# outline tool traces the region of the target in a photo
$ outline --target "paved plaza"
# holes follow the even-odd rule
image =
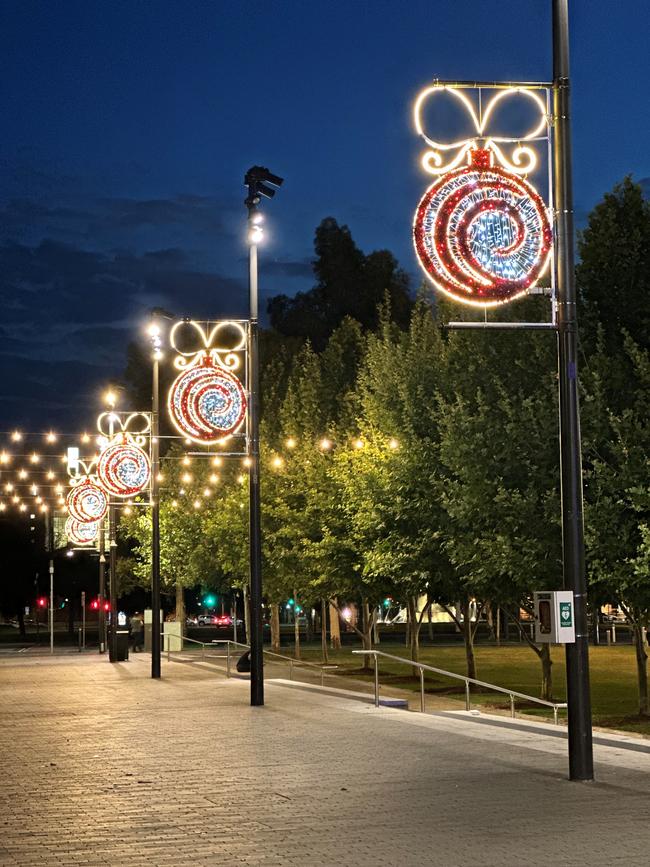
[[[247,681],[227,678],[209,662],[165,662],[161,681],[149,679],[150,656],[142,653],[116,666],[95,655],[41,657],[25,655],[0,658],[0,754],[2,763],[0,864],[5,865],[352,865],[627,865],[650,862],[650,742],[614,737],[596,746],[597,783],[579,784],[567,782],[566,742],[552,726],[444,711],[425,715],[387,708],[282,681],[267,683],[265,708],[250,708]]]

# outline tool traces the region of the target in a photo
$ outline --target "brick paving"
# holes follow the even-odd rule
[[[472,865],[619,865],[650,862],[650,753],[628,749],[625,738],[596,748],[598,782],[578,785],[566,780],[566,743],[533,725],[514,727],[447,713],[424,715],[389,709],[283,683],[268,683],[266,708],[249,708],[247,681],[224,678],[210,663],[165,663],[161,681],[149,679],[149,655],[141,654],[118,666],[96,656],[4,657],[0,662],[0,763],[2,778],[0,810],[0,865],[195,865],[315,865],[440,865],[446,867]]]

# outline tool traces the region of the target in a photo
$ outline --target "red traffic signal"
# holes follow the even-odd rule
[[[90,604],[90,608],[93,610],[98,610],[99,608],[99,600],[97,599],[93,599]]]
[[[37,599],[37,603],[38,607],[43,608],[47,607],[47,598],[45,597],[40,597]]]
[[[106,612],[110,611],[110,602],[106,601],[105,603],[104,601],[104,609]]]

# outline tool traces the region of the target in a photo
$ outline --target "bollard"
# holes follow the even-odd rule
[[[611,629],[607,629],[606,631],[607,645],[610,646],[611,646],[612,641],[611,640]]]
[[[515,716],[515,697],[512,695],[510,695],[511,712],[511,716],[514,720]]]
[[[231,659],[230,648],[230,642],[228,639],[227,644],[227,677],[229,678],[231,675],[231,670],[230,663]]]
[[[611,630],[611,634],[612,644],[616,644],[616,626],[614,622],[612,622]]]
[[[423,714],[425,711],[425,703],[424,680],[424,669],[420,668],[419,670],[420,676],[420,691],[421,695],[420,706],[420,710]]]
[[[471,707],[470,702],[470,685],[469,680],[465,681],[466,704],[466,711],[470,711]]]

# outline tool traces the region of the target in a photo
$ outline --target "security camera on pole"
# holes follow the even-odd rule
[[[261,707],[264,703],[262,606],[261,541],[259,434],[259,372],[258,297],[258,278],[257,247],[263,237],[262,222],[264,217],[258,209],[262,197],[272,198],[284,179],[272,174],[266,167],[254,166],[245,174],[244,183],[249,190],[245,202],[248,212],[249,276],[250,315],[249,328],[249,423],[248,456],[250,460],[249,490],[250,494],[249,527],[250,561],[250,611],[251,705]]]

